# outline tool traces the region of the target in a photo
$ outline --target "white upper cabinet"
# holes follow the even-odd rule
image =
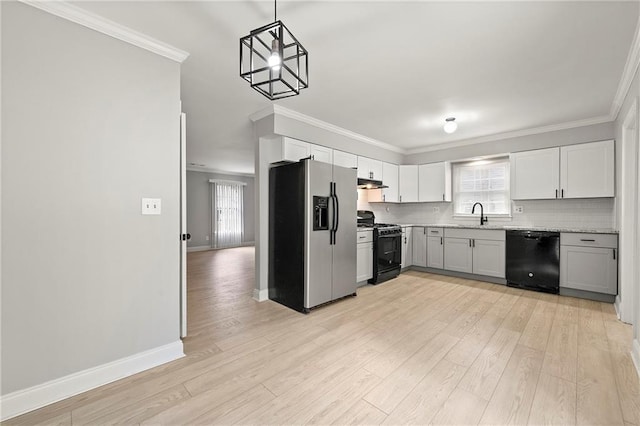
[[[560,182],[561,198],[568,198],[615,197],[615,165],[614,140],[560,147]]]
[[[418,165],[418,201],[423,202],[451,201],[451,167],[449,162],[441,162],[437,163]]]
[[[511,191],[511,198],[515,200],[526,199],[554,199],[560,196],[558,186],[560,169],[559,164],[560,152],[560,148],[550,148],[538,150],[521,152],[514,153],[510,155]]]
[[[382,189],[382,197],[384,202],[398,202],[399,192],[399,177],[398,166],[394,164],[383,162],[383,166],[382,181],[384,185],[389,187]]]
[[[333,150],[326,147],[313,144],[310,144],[310,155],[313,160],[328,163],[333,165]]]
[[[357,168],[358,164],[357,156],[354,154],[348,153],[341,151],[337,150],[333,150],[333,164],[337,166],[349,168]]]
[[[282,137],[282,160],[291,161],[296,162],[303,158],[309,157],[310,153],[310,145],[309,143],[286,137]]]
[[[398,198],[399,202],[418,202],[418,165],[399,165],[399,193]]]
[[[532,151],[520,152],[511,154],[511,198],[516,200],[522,199],[591,198],[615,196],[615,165],[614,140],[580,144]]]
[[[358,156],[358,172],[357,174],[358,178],[378,180],[382,180],[383,168],[382,161],[372,159],[365,157]]]
[[[333,150],[329,148],[287,137],[282,137],[281,142],[281,148],[282,156],[276,161],[289,161],[296,162],[304,158],[312,157],[315,161],[319,161],[332,164],[333,160]]]

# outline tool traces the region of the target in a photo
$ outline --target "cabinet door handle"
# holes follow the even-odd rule
[[[475,239],[473,239],[472,242],[473,246],[472,244],[473,248],[475,248]]]
[[[443,192],[442,196],[442,200],[445,201],[445,195]]]
[[[387,201],[386,200],[386,194],[383,194],[383,202]]]
[[[580,241],[587,242],[595,242],[595,239],[580,239]]]
[[[402,195],[400,195],[399,198],[399,202],[402,202]]]
[[[423,234],[426,235],[426,228],[423,228]]]
[[[404,244],[407,244],[407,238],[405,235],[404,240]]]
[[[561,198],[564,198],[564,189],[562,189],[561,192]]]
[[[557,200],[558,196],[558,191],[556,188],[555,193],[555,197]]]
[[[440,240],[440,244],[443,245],[443,237],[441,237]]]
[[[469,239],[469,247],[472,247],[472,241],[473,240]]]
[[[616,249],[613,249],[613,260],[616,260]]]
[[[436,234],[440,232],[436,230],[432,230],[429,232],[433,233],[437,233]]]

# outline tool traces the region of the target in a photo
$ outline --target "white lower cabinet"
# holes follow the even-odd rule
[[[472,273],[473,269],[473,249],[471,245],[471,239],[465,238],[454,238],[444,237],[444,269],[454,271]]]
[[[560,287],[612,295],[617,295],[617,236],[610,234],[577,234],[561,233],[560,260]]]
[[[373,277],[373,263],[374,259],[373,254],[373,233],[372,229],[367,231],[357,231],[357,264],[356,269],[357,277],[356,281],[359,282],[365,281]]]
[[[431,268],[444,269],[444,239],[443,228],[427,228],[427,267]]]
[[[413,227],[412,236],[412,263],[414,266],[427,267],[427,242],[426,227]]]
[[[497,241],[489,240],[475,239],[472,241],[473,251],[473,273],[481,275],[505,278],[505,241]]]
[[[413,242],[412,237],[412,227],[402,227],[402,255],[401,268],[405,268],[413,265],[412,260],[412,251],[413,253],[412,246]]]
[[[501,278],[505,278],[505,231],[497,230],[462,229],[445,229],[444,236],[444,269]]]

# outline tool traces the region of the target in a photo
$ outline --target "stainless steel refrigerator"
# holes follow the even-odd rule
[[[297,163],[274,166],[269,171],[269,298],[298,311],[307,313],[311,309],[319,305],[351,295],[355,295],[357,286],[356,279],[357,176],[356,170],[311,160],[304,160]]]

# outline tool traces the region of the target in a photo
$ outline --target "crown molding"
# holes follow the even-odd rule
[[[273,104],[274,113],[294,119],[331,132],[339,134],[358,141],[394,152],[405,154],[406,150],[402,148],[386,143],[343,128],[326,122],[306,115],[286,108],[276,104]]]
[[[551,125],[514,131],[490,135],[469,139],[437,144],[429,146],[406,150],[404,154],[409,155],[446,149],[483,143],[544,133],[604,123],[614,121],[609,115],[605,115],[596,117]]]
[[[21,2],[67,20],[136,46],[172,60],[181,63],[189,56],[188,52],[179,49],[168,44],[131,29],[122,25],[64,1],[20,0]]]
[[[297,120],[313,126],[319,128],[374,146],[398,153],[405,154],[405,149],[374,139],[329,123],[275,104],[273,104],[268,107],[258,111],[249,116],[250,120],[254,122],[270,115],[275,114]]]
[[[249,114],[249,119],[253,122],[259,121],[259,120],[275,113],[274,106],[276,105],[272,104],[267,107],[256,112],[250,115]]]
[[[631,87],[635,75],[639,65],[640,65],[640,20],[639,18],[636,28],[632,44],[628,54],[624,69],[615,95],[611,106],[610,115],[611,121],[616,120],[623,103]]]

